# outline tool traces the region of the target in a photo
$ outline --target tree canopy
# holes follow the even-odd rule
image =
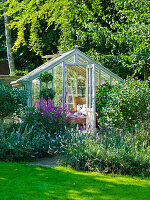
[[[148,75],[150,66],[150,53],[149,48],[150,40],[150,36],[149,32],[150,28],[150,14],[149,10],[150,2],[147,0],[139,0],[141,1],[135,0],[122,0],[124,1],[117,0],[113,0],[117,10],[119,10],[122,15],[126,16],[126,23],[119,24],[117,25],[118,29],[117,33],[115,34],[119,42],[122,43],[122,41],[126,41],[128,48],[129,49],[127,54],[130,56],[130,66],[134,67],[135,72],[143,70],[144,74],[144,79],[148,79]]]
[[[33,52],[40,56],[49,51],[50,53],[54,48],[54,52],[59,51],[64,51],[74,47],[75,44],[78,43],[79,48],[84,52],[93,57],[104,65],[107,63],[108,67],[119,75],[124,78],[128,75],[132,74],[134,69],[137,72],[144,71],[145,80],[147,79],[149,70],[149,52],[148,48],[149,42],[149,11],[148,0],[141,0],[140,2],[136,0],[88,0],[32,0],[7,0],[8,8],[7,14],[11,17],[11,21],[9,25],[10,28],[16,31],[16,39],[13,48],[15,50],[27,47]],[[123,68],[125,72],[121,72]]]

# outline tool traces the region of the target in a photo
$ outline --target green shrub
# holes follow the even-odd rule
[[[105,82],[107,83],[105,83],[102,85],[98,86],[96,93],[96,111],[98,115],[98,117],[103,117],[103,113],[102,111],[106,104],[108,100],[108,94],[110,91],[112,87],[109,83]]]
[[[43,83],[46,83],[46,87],[47,85],[47,84],[53,80],[53,75],[52,74],[48,72],[43,72],[45,73],[40,74],[39,80]]]
[[[22,114],[22,121],[20,124],[4,125],[0,133],[0,159],[5,160],[17,160],[15,161],[23,160],[27,160],[35,158],[44,156],[50,154],[60,153],[64,152],[66,144],[67,144],[70,136],[67,130],[68,126],[70,127],[71,123],[70,118],[66,117],[69,111],[66,104],[63,109],[61,102],[55,104],[49,97],[48,101],[42,98],[38,103],[37,101],[36,107],[29,108],[25,110]]]
[[[42,97],[48,101],[48,96],[52,101],[54,99],[56,92],[51,88],[46,88],[42,89],[40,93],[40,95],[41,99]]]
[[[27,74],[28,72],[28,70],[18,70],[16,69],[14,74],[17,76],[23,76]]]
[[[64,153],[66,144],[68,144],[69,141],[71,137],[70,133],[66,131],[65,132],[57,133],[50,134],[50,133],[46,131],[42,124],[37,122],[36,124],[31,126],[27,124],[25,127],[24,124],[17,125],[15,128],[13,126],[6,129],[7,128],[3,128],[0,132],[0,160],[9,161],[20,161],[31,160],[42,157],[56,154],[60,153]]]
[[[54,98],[56,93],[52,88],[48,88],[48,83],[52,81],[53,80],[53,76],[52,74],[48,72],[43,72],[45,73],[40,74],[39,80],[43,83],[47,84],[46,85],[46,88],[42,88],[40,92],[40,96],[42,99],[42,97],[48,101],[48,99],[49,97],[52,101]]]
[[[19,128],[13,129],[9,129],[9,133],[7,129],[2,129],[0,133],[0,159],[3,160],[9,161],[12,160],[18,161],[23,160],[28,160],[32,159],[36,157],[41,157],[46,155],[48,151],[49,145],[49,140],[45,137],[46,133],[46,132],[41,126],[37,127],[31,126],[33,127],[28,127],[28,124],[26,127],[22,127],[22,125],[20,125]]]
[[[150,146],[150,123],[149,118],[148,120],[143,122],[139,122],[136,126],[135,131],[137,139],[137,141],[141,141],[139,142],[141,143],[137,142],[138,147],[139,146],[141,146],[145,148],[149,148]],[[142,142],[142,146],[141,144]]]
[[[88,134],[85,135],[75,136],[75,138],[71,140],[66,150],[67,154],[67,163],[73,167],[79,170],[102,171],[100,172],[111,173],[127,174],[134,175],[149,175],[150,165],[150,156],[149,147],[143,147],[142,143],[139,139],[137,134],[133,139],[130,134],[128,135],[120,130],[112,130],[105,128],[105,134],[99,133],[94,135]],[[134,143],[134,148],[132,147]]]
[[[9,161],[24,161],[31,160],[42,157],[56,154],[60,153],[64,153],[67,144],[71,141],[72,137],[71,133],[66,130],[67,131],[57,133],[57,132],[51,134],[45,130],[44,126],[41,123],[37,122],[34,125],[28,124],[25,125],[24,123],[14,125],[14,124],[7,126],[3,126],[0,132],[0,160]]]
[[[73,167],[79,170],[102,171],[100,172],[113,173],[125,174],[136,175],[141,175],[148,174],[148,170],[150,166],[150,162],[149,161],[150,157],[143,153],[139,152],[135,152],[133,153],[129,152],[122,148],[122,149],[115,148],[103,149],[103,147],[98,144],[94,144],[91,142],[87,141],[84,143],[82,143],[77,146],[79,147],[76,147],[69,149],[68,159],[68,163]]]
[[[137,80],[132,78],[128,78],[128,79],[124,81],[124,82],[114,86],[112,88],[108,95],[109,95],[108,101],[107,102],[102,111],[105,118],[106,123],[108,123],[119,128],[123,128],[125,126],[130,125],[130,129],[131,127],[133,132],[133,126],[138,123],[139,120],[143,121],[147,120],[147,109],[149,102],[150,91],[149,89],[148,82],[146,81]]]
[[[20,113],[26,105],[26,95],[25,91],[22,90],[18,88],[12,88],[6,85],[2,84],[1,86],[0,84],[0,118],[2,118],[2,119],[13,113],[20,114]]]

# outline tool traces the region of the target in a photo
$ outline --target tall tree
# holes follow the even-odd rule
[[[11,34],[11,30],[8,26],[8,25],[10,21],[9,16],[6,15],[7,8],[6,4],[6,0],[2,0],[3,6],[2,4],[4,17],[5,31],[6,40],[7,52],[8,61],[9,65],[10,73],[11,75],[14,71],[15,73],[15,65],[12,49],[12,43]]]
[[[118,41],[123,42],[121,41],[126,41],[126,42],[128,46],[129,50],[126,54],[126,55],[130,56],[130,67],[134,68],[135,72],[143,72],[144,76],[144,79],[147,80],[150,72],[150,53],[149,49],[150,39],[150,15],[149,10],[150,4],[149,0],[113,0],[113,1],[117,11],[118,9],[122,15],[126,16],[126,22],[128,23],[116,24],[115,22],[115,26],[116,26],[118,30],[115,35]]]
[[[0,16],[0,60],[3,59],[1,60],[5,59],[3,60],[7,59],[7,52],[6,45],[5,30],[4,21],[3,17],[4,16]],[[2,11],[0,14],[1,15]]]

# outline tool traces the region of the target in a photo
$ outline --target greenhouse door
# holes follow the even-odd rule
[[[94,73],[93,73],[94,71],[92,63],[91,65],[90,63],[87,67],[87,89],[86,87],[87,93],[86,91],[87,95],[86,97],[87,101],[87,118],[86,122],[87,128],[93,129],[94,127],[95,129],[95,114],[94,109],[95,111],[94,106],[94,84],[95,86],[94,81],[94,75],[93,77]]]

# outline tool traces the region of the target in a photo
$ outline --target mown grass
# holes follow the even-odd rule
[[[150,182],[148,178],[143,179],[138,177],[125,176],[115,175],[105,175],[100,173],[92,172],[83,172],[74,170],[70,168],[61,167],[47,168],[35,166],[28,166],[24,164],[16,163],[8,163],[0,162],[0,200],[72,200],[70,199],[79,200],[102,200],[106,199],[121,200],[149,200],[150,194]]]

